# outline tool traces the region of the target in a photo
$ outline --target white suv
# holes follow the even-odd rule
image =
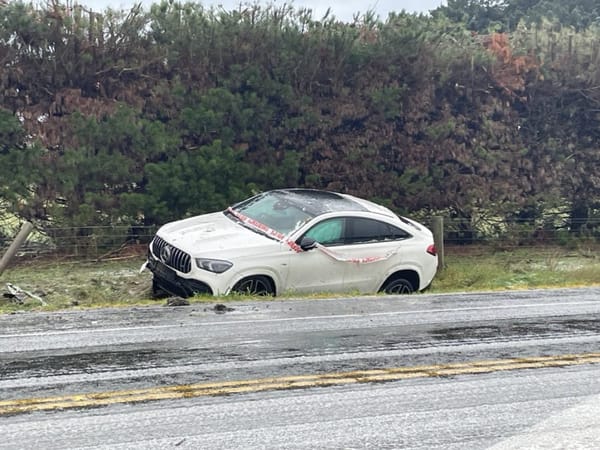
[[[326,293],[372,293],[381,292],[400,294],[423,290],[432,282],[438,263],[432,233],[425,227],[412,220],[398,216],[383,206],[345,194],[309,189],[279,189],[258,194],[225,210],[169,223],[160,228],[149,247],[148,258],[144,266],[153,272],[153,290],[157,295],[163,292],[184,297],[200,294],[221,295],[235,292],[259,295],[273,295],[315,292]]]

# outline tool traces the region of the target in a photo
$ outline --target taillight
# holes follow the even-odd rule
[[[428,246],[426,251],[433,256],[435,256],[437,255],[437,251],[435,246],[436,245],[432,244]]]

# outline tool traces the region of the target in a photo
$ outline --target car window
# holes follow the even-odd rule
[[[304,236],[314,239],[321,244],[326,246],[329,245],[338,245],[344,242],[343,236],[344,220],[343,218],[331,218],[333,219],[328,219],[321,222],[312,227]]]
[[[372,242],[376,242],[406,239],[411,235],[403,230],[388,223],[366,218],[349,218],[347,219],[345,240],[346,244],[354,244]]]

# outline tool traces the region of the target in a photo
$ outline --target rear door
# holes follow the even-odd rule
[[[374,219],[361,217],[351,217],[346,219],[345,238],[346,245],[342,248],[345,258],[348,262],[345,267],[344,282],[344,288],[350,291],[355,290],[373,293],[379,288],[385,277],[389,274],[390,268],[397,264],[402,258],[403,247],[405,242],[412,237],[408,232],[386,222]]]

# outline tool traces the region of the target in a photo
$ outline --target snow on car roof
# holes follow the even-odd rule
[[[329,191],[310,189],[295,188],[291,189],[281,189],[269,192],[275,195],[280,195],[290,201],[300,204],[309,209],[312,214],[317,215],[323,214],[328,212],[341,211],[368,211],[369,209],[351,197]]]
[[[298,210],[313,217],[332,212],[342,212],[355,211],[376,213],[391,217],[397,217],[391,210],[386,207],[364,199],[347,194],[343,194],[331,191],[303,188],[283,188],[263,192],[232,206],[233,210],[246,211],[251,205],[265,201],[276,208],[284,207],[285,204],[292,205]]]

